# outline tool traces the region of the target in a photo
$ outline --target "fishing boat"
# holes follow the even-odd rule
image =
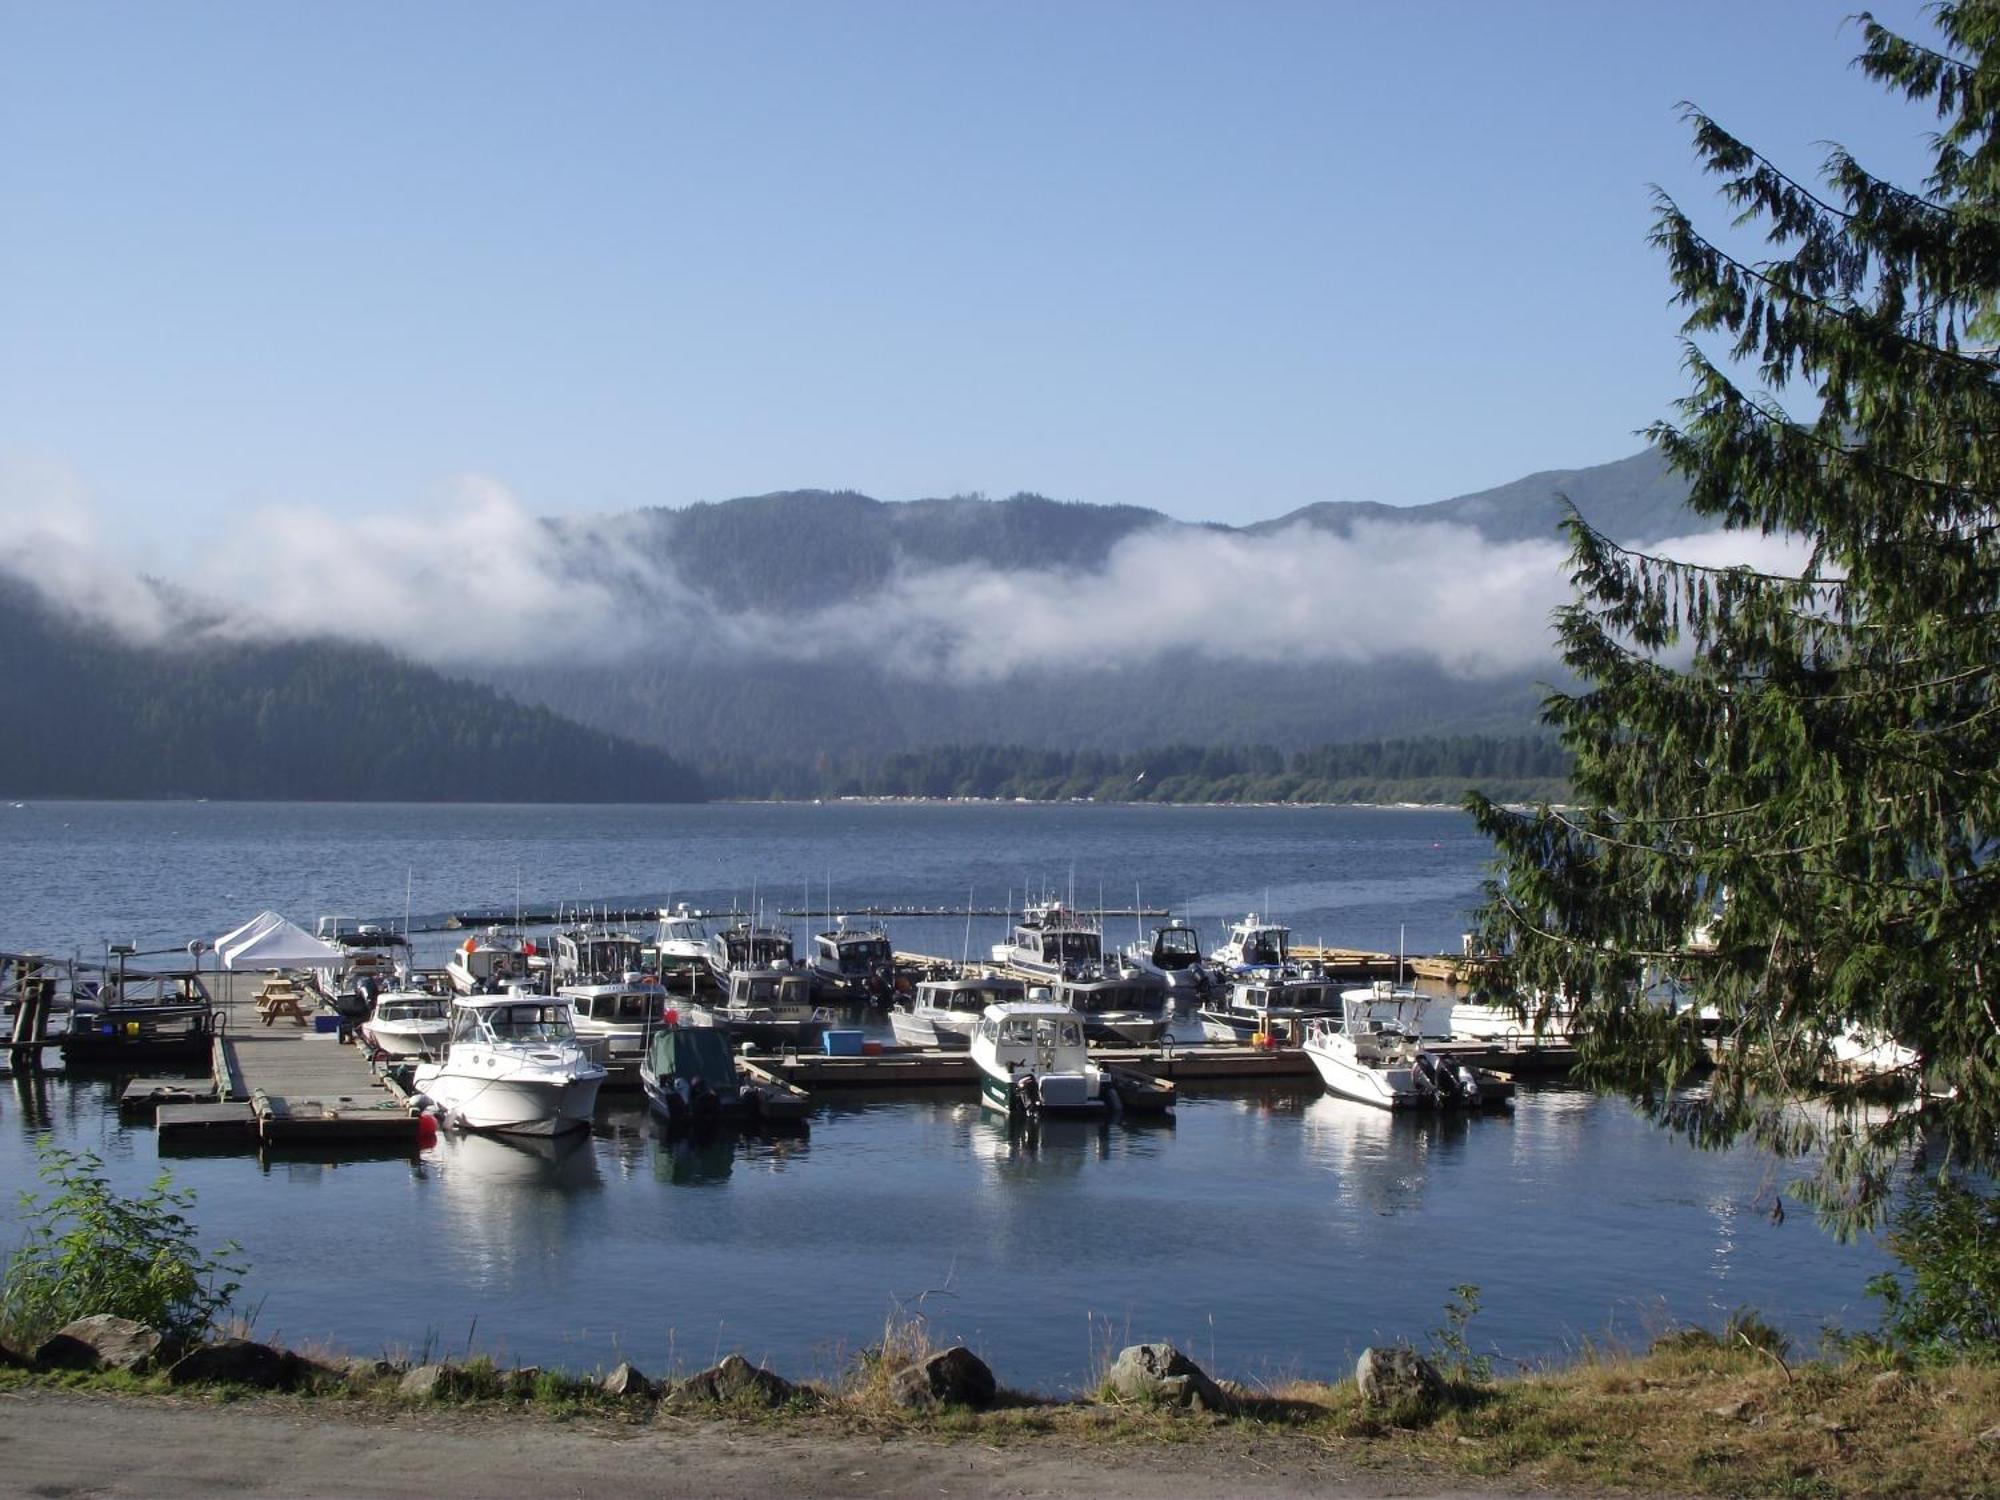
[[[753,1119],[773,1124],[802,1122],[810,1109],[810,1096],[803,1090],[771,1075],[749,1077],[721,1031],[695,1026],[664,1025],[653,1029],[640,1065],[639,1078],[650,1106],[672,1125],[700,1125],[706,1122]]]
[[[722,1000],[716,1003],[688,1002],[688,1012],[693,1024],[722,1030],[736,1046],[747,1043],[760,1050],[810,1050],[818,1047],[833,1019],[829,1012],[813,1005],[809,975],[800,969],[745,968],[732,971]]]
[[[1104,1073],[1089,1057],[1081,1017],[1067,1007],[1046,1002],[1026,1001],[988,1005],[970,1044],[971,1055],[981,1074],[982,1099],[988,1106],[1014,1117],[1039,1118],[1045,1115],[1102,1115],[1115,1108],[1116,1092],[1107,1090]]]
[[[745,970],[767,971],[794,967],[795,961],[792,932],[789,928],[763,924],[744,917],[710,933],[705,953],[709,974],[715,985],[727,995],[732,974]]]
[[[209,1057],[217,1025],[215,1004],[200,973],[192,970],[138,971],[125,966],[130,950],[113,950],[117,965],[95,970],[99,978],[83,978],[94,966],[75,964],[71,974],[72,1011],[69,1028],[58,1040],[66,1064],[136,1066],[155,1060],[195,1060]]]
[[[1103,953],[1101,932],[1095,920],[1052,901],[1029,906],[1018,921],[1009,940],[992,947],[994,962],[1029,983],[1048,986],[1048,1001],[1079,1013],[1091,1040],[1114,1045],[1150,1046],[1164,1037],[1172,1012],[1167,984],[1159,974],[1128,965],[1115,955],[1108,963]]]
[[[707,960],[709,935],[702,918],[682,902],[674,908],[660,908],[653,947],[654,965],[662,983],[676,989],[684,989],[709,977]]]
[[[557,985],[613,982],[642,971],[643,943],[638,936],[594,923],[585,923],[558,931],[553,938],[552,967]]]
[[[606,1071],[580,1044],[568,1006],[555,998],[517,993],[462,995],[453,1002],[447,1047],[441,1059],[418,1065],[411,1080],[414,1092],[441,1111],[446,1122],[460,1128],[529,1135],[552,1135],[588,1128]]]
[[[1399,1015],[1394,991],[1384,994],[1380,986],[1342,992],[1342,1015],[1308,1021],[1303,1048],[1331,1092],[1388,1110],[1439,1108],[1479,1109],[1504,1103],[1512,1095],[1512,1083],[1462,1064],[1426,1046],[1413,1018]]]
[[[1283,969],[1290,961],[1290,928],[1267,920],[1252,912],[1239,922],[1232,924],[1228,940],[1211,954],[1212,961],[1230,974],[1257,969]]]
[[[1122,950],[1127,966],[1158,976],[1165,985],[1170,998],[1190,1009],[1206,1001],[1218,986],[1202,953],[1197,931],[1185,922],[1172,922],[1152,929],[1151,938],[1132,942]]]
[[[850,919],[842,915],[831,930],[813,935],[813,951],[808,961],[816,999],[824,1005],[887,1005],[894,993],[894,955],[886,926],[878,920],[850,925]]]
[[[1326,976],[1293,970],[1259,971],[1230,982],[1224,995],[1196,1012],[1205,1038],[1224,1043],[1248,1043],[1261,1036],[1290,1045],[1301,1045],[1309,1021],[1340,1015],[1340,1002]]]
[[[496,925],[477,935],[467,937],[452,953],[445,969],[449,982],[458,995],[496,994],[530,982],[534,968],[531,961],[538,956],[534,944]]]
[[[1023,1001],[1026,985],[1019,979],[999,975],[944,973],[918,979],[909,995],[898,1000],[888,1015],[897,1042],[904,1046],[940,1048],[955,1051],[966,1051],[986,1009],[991,1005]]]
[[[666,993],[656,983],[624,981],[559,985],[556,997],[567,1004],[578,1038],[606,1068],[606,1087],[638,1087],[649,1028],[661,1021]]]
[[[346,1020],[359,1023],[367,1019],[378,996],[397,987],[399,971],[407,966],[410,945],[406,936],[387,926],[338,915],[321,915],[317,920],[314,936],[340,951],[338,961],[315,965],[312,969],[313,983],[325,1003]]]
[[[363,1038],[374,1050],[391,1059],[425,1059],[435,1057],[442,1051],[450,1031],[449,1001],[445,995],[424,989],[393,989],[378,995],[360,1029]]]

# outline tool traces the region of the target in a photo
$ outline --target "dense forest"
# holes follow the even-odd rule
[[[697,777],[663,753],[516,703],[483,685],[454,680],[376,650],[322,642],[189,649],[139,648],[49,613],[18,588],[0,583],[0,691],[8,708],[0,718],[0,794],[17,797],[193,797],[290,800],[635,801],[698,800],[703,792]]]
[[[823,753],[810,759],[737,757],[703,766],[704,779],[715,796],[781,798],[900,797],[1189,802],[1454,802],[1472,786],[1501,801],[1559,800],[1566,792],[1567,757],[1554,740],[1546,735],[1437,737],[1327,745],[1287,754],[1271,746],[1217,747],[1174,745],[1125,754],[1092,750],[1064,751],[1000,745],[944,746],[877,757]]]

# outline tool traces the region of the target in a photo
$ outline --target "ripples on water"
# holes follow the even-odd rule
[[[1005,1381],[1048,1389],[1085,1385],[1106,1345],[1164,1337],[1238,1378],[1341,1374],[1372,1339],[1427,1336],[1456,1283],[1482,1288],[1474,1342],[1531,1359],[1752,1306],[1808,1338],[1822,1322],[1872,1323],[1860,1285],[1884,1260],[1873,1246],[1838,1247],[1800,1215],[1773,1227],[1763,1213],[1787,1172],[1753,1151],[1696,1153],[1615,1104],[1562,1088],[1525,1089],[1511,1116],[1402,1118],[1294,1086],[1183,1097],[1175,1123],[1048,1126],[1032,1140],[950,1093],[822,1098],[808,1135],[667,1143],[633,1096],[607,1096],[592,1137],[553,1145],[448,1137],[421,1159],[323,1163],[190,1158],[171,1163],[211,1238],[237,1237],[253,1267],[246,1294],[265,1333],[355,1348],[475,1347],[526,1362],[696,1367],[733,1348],[795,1374],[835,1374],[900,1309],[981,1350]],[[56,804],[0,812],[10,883],[0,899],[0,945],[93,951],[111,936],[163,947],[218,933],[268,904],[307,924],[320,911],[399,913],[406,870],[419,911],[511,901],[517,879],[528,902],[668,896],[747,904],[752,886],[789,906],[831,873],[837,902],[997,903],[1032,880],[1125,905],[1133,893],[1194,911],[1211,943],[1225,918],[1271,902],[1305,939],[1376,948],[1453,949],[1481,875],[1484,847],[1459,814],[1417,811],[990,807],[448,808]],[[152,1132],[118,1123],[111,1083],[15,1079],[0,1143],[0,1193],[32,1184],[34,1136],[101,1151],[128,1188],[159,1169]],[[910,922],[893,925],[897,946],[957,953],[966,940],[962,921]],[[974,952],[999,936],[999,921],[973,928]]]

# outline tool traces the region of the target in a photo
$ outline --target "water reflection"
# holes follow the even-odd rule
[[[465,1133],[443,1137],[431,1155],[449,1242],[458,1256],[480,1275],[504,1277],[517,1267],[560,1261],[573,1247],[572,1213],[578,1200],[591,1197],[603,1186],[597,1158],[586,1134],[536,1138]]]
[[[1338,1201],[1346,1208],[1377,1215],[1391,1215],[1419,1208],[1438,1170],[1464,1154],[1472,1132],[1508,1131],[1512,1117],[1507,1111],[1478,1114],[1457,1110],[1391,1112],[1329,1094],[1309,1102],[1300,1113],[1300,1140],[1309,1164],[1335,1177]]]

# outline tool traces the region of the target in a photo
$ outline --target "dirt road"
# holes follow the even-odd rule
[[[255,1400],[235,1404],[23,1390],[0,1396],[0,1494],[58,1500],[65,1497],[364,1496],[400,1500],[526,1500],[530,1497],[859,1497],[1003,1497],[1086,1496],[1093,1500],[1199,1500],[1203,1497],[1338,1497],[1451,1495],[1453,1500],[1481,1500],[1479,1491],[1440,1491],[1427,1483],[1361,1471],[1307,1440],[1244,1438],[1227,1432],[1182,1443],[1130,1446],[1037,1439],[997,1447],[977,1440],[878,1439],[712,1422],[668,1422],[641,1428],[562,1423],[540,1416],[458,1411],[414,1412],[291,1400]]]

